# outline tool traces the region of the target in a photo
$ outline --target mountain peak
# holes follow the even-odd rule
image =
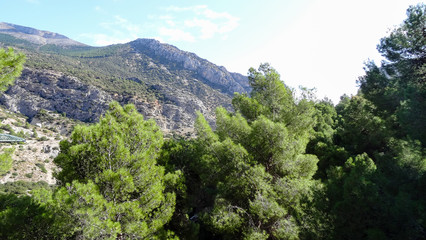
[[[146,43],[160,43],[158,40],[150,38],[136,38],[138,39],[134,40],[135,42]]]
[[[240,74],[228,72],[225,67],[216,65],[200,57],[193,53],[181,50],[174,46],[169,44],[159,42],[158,40],[152,39],[146,39],[140,38],[129,43],[132,48],[137,52],[145,53],[153,59],[157,58],[176,63],[181,65],[182,69],[192,71],[210,84],[220,88],[228,94],[233,95],[235,91],[241,93],[244,92],[249,92],[250,88],[246,77]]]
[[[65,36],[60,34],[47,31],[39,30],[32,28],[13,24],[2,22],[0,22],[0,33],[7,34],[17,38],[26,40],[33,43],[40,45],[51,44],[62,46],[85,46],[85,44],[72,40]]]

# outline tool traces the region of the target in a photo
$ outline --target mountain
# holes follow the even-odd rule
[[[68,38],[65,36],[59,34],[46,31],[43,31],[28,27],[21,26],[8,23],[0,22],[0,33],[8,34],[17,38],[23,39],[35,44],[53,44],[61,46],[86,46],[83,44]]]
[[[151,39],[138,39],[129,43],[98,47],[88,46],[72,40],[62,35],[6,23],[0,23],[0,47],[13,47],[27,55],[27,61],[22,75],[11,88],[0,97],[0,103],[15,112],[19,112],[31,118],[42,109],[61,113],[71,118],[86,122],[95,122],[107,108],[110,101],[115,100],[123,104],[132,103],[147,118],[154,118],[160,127],[166,132],[182,134],[190,134],[197,111],[203,113],[208,121],[213,123],[215,108],[219,106],[231,108],[231,99],[234,92],[242,93],[250,91],[247,77],[237,73],[228,72],[224,67],[218,66],[189,52],[183,51],[173,46]]]

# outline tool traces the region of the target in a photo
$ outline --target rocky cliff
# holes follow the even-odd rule
[[[183,51],[169,44],[163,44],[156,40],[152,39],[137,39],[129,44],[138,52],[142,52],[153,58],[164,59],[179,64],[182,69],[193,71],[199,75],[199,77],[203,79],[212,85],[221,88],[229,94],[233,94],[235,92],[247,92],[249,89],[247,78],[240,74],[228,72],[224,66],[220,67],[206,60],[199,57],[193,53]]]
[[[9,109],[15,112],[19,112],[31,118],[33,117],[42,109],[64,113],[68,116],[82,121],[89,122],[97,120],[100,114],[102,114],[112,99],[112,97],[105,92],[95,87],[83,83],[76,78],[71,76],[67,76],[62,73],[51,70],[36,70],[27,68],[23,70],[21,77],[17,79],[16,84],[7,90],[0,98],[0,102]]]
[[[100,115],[104,113],[108,107],[108,103],[113,100],[118,101],[124,104],[130,103],[134,104],[137,108],[147,119],[154,118],[161,128],[167,132],[176,132],[180,134],[190,133],[196,115],[196,111],[203,113],[210,122],[214,122],[213,108],[219,106],[206,106],[203,101],[196,97],[193,93],[182,90],[170,89],[163,91],[169,94],[167,98],[172,100],[174,104],[166,103],[162,103],[157,100],[150,100],[129,94],[112,94],[92,85],[85,84],[77,78],[72,76],[68,76],[63,73],[50,70],[39,70],[26,68],[14,86],[13,86],[0,97],[0,103],[4,105],[12,111],[21,113],[29,117],[30,119],[39,113],[41,109],[62,113],[68,117],[85,122],[94,122],[98,120]]]

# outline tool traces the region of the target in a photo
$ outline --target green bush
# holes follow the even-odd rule
[[[3,152],[4,153],[0,154],[0,175],[4,174],[8,172],[12,166],[12,162],[13,162],[11,155],[12,155],[15,149],[13,148],[6,148],[8,149],[3,149]]]
[[[7,194],[26,195],[29,191],[40,188],[44,188],[48,189],[49,185],[44,181],[35,182],[21,181],[18,181],[14,182],[9,182],[2,184],[0,184],[0,194]],[[14,176],[19,175],[15,172],[11,174]]]
[[[12,135],[15,135],[15,133],[11,126],[8,124],[1,124],[0,127],[0,129],[7,131]]]
[[[45,136],[44,136],[37,138],[37,141],[46,141],[49,139]]]
[[[22,127],[23,124],[19,121],[15,121],[17,122],[13,122],[12,124],[18,127]]]
[[[38,136],[37,132],[35,128],[33,128],[33,132],[32,137],[34,138],[38,138]]]
[[[46,169],[44,164],[42,163],[36,163],[35,165],[40,168],[43,173],[47,173],[47,169]]]

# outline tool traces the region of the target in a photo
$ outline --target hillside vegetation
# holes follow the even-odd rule
[[[3,172],[0,178],[0,183],[4,183],[22,181],[26,181],[37,182],[42,181],[49,184],[57,184],[53,174],[58,171],[53,159],[59,154],[59,142],[68,136],[73,128],[77,123],[74,121],[55,113],[43,111],[32,119],[31,125],[25,116],[19,115],[0,107],[0,132],[2,133],[20,137],[27,141],[15,144],[5,143],[1,143],[1,151],[3,152],[7,149],[14,149],[11,155],[12,164]]]
[[[408,8],[406,20],[380,41],[378,49],[386,59],[380,66],[372,62],[366,64],[365,74],[359,78],[359,93],[354,96],[342,96],[336,107],[328,100],[317,100],[310,91],[305,89],[299,96],[283,83],[279,73],[268,63],[249,69],[248,78],[250,92],[235,93],[232,99],[232,108],[218,107],[215,111],[214,124],[210,124],[202,112],[197,110],[193,138],[178,136],[164,138],[164,133],[153,119],[146,119],[133,104],[123,105],[116,101],[109,102],[108,111],[92,124],[77,124],[69,136],[60,142],[58,155],[48,164],[57,169],[53,175],[57,184],[15,182],[2,185],[0,189],[0,238],[5,239],[277,239],[424,239],[426,235],[426,147],[425,129],[426,107],[425,42],[426,4],[421,4]],[[63,115],[42,111],[31,119],[36,126],[47,120],[49,130],[43,131],[4,111],[3,128],[9,132],[23,129],[19,135],[35,140],[51,141],[55,131],[57,139],[64,138],[58,133],[71,131]],[[52,57],[58,60],[93,65],[98,57],[112,62],[130,51],[127,44],[114,46],[112,55],[104,54],[93,48],[81,46],[82,55],[72,57],[65,48],[47,47],[36,56]],[[159,53],[174,47],[147,48],[163,57],[162,67],[171,56]],[[175,62],[167,64],[167,71],[194,74],[178,67]],[[139,66],[116,62],[114,66],[143,71]],[[85,89],[83,83],[72,81],[76,89]],[[134,44],[155,44],[151,41],[137,40]],[[121,70],[111,67],[104,77]],[[64,78],[55,72],[65,70],[53,69],[50,74]],[[149,85],[158,80],[146,80],[148,95]],[[5,152],[2,159],[9,159],[11,152]],[[33,160],[35,166],[43,170],[38,160]],[[223,94],[230,89],[221,89],[217,92]],[[29,166],[30,158],[24,162]],[[32,144],[28,142],[17,147]],[[15,159],[12,166],[18,166]],[[5,176],[10,178],[11,170]]]
[[[234,92],[249,92],[248,82],[246,77],[236,73],[230,73],[223,67],[217,66],[191,53],[182,51],[171,45],[163,44],[151,39],[138,39],[129,43],[113,45],[104,47],[95,47],[76,45],[39,44],[10,35],[7,31],[2,32],[0,28],[0,46],[13,47],[26,54],[25,72],[32,76],[29,80],[26,73],[16,81],[16,85],[7,91],[0,101],[4,105],[31,118],[35,113],[41,109],[66,113],[68,117],[87,122],[94,122],[98,120],[100,115],[107,110],[108,103],[114,100],[122,104],[133,103],[146,118],[154,118],[163,130],[171,133],[190,134],[197,110],[202,112],[210,122],[214,123],[214,109],[219,106],[231,108],[231,99]],[[101,102],[92,117],[74,113],[74,111],[87,111],[89,103],[80,104],[85,100],[78,96],[70,96],[76,89],[72,87],[76,80],[81,88],[91,87],[102,93],[95,96],[97,102]],[[46,91],[58,92],[63,89],[70,89],[66,95],[46,96]],[[63,84],[57,81],[57,76],[74,80]],[[61,108],[67,100],[78,108]],[[47,83],[49,90],[42,91]]]

